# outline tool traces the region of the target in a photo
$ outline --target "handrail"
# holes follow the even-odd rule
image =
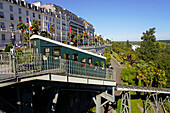
[[[53,72],[58,72],[63,73],[63,72],[67,75],[71,75],[88,76],[102,78],[115,81],[116,76],[115,71],[115,70],[97,66],[87,64],[75,61],[73,61],[65,59],[59,59],[55,57],[51,56],[45,56],[41,54],[36,54],[26,53],[28,54],[19,53],[12,55],[9,53],[0,53],[0,79],[4,79],[17,76],[22,76],[35,73],[42,72],[47,73],[47,71],[50,72],[50,70],[53,70]]]

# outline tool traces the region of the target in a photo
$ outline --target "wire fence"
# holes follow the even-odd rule
[[[75,61],[68,60],[64,59],[58,59],[52,56],[47,56],[49,57],[39,54],[33,54],[29,53],[27,54],[19,53],[15,53],[15,55],[11,55],[10,53],[0,53],[0,80],[18,76],[24,76],[41,72],[41,74],[46,73],[65,73],[65,75],[72,75],[85,77],[85,76],[102,78],[116,81],[115,80],[116,75],[115,70],[102,67],[96,66],[91,65]]]

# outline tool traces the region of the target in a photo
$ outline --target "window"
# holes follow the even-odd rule
[[[2,40],[3,42],[5,39],[5,34],[1,34]]]
[[[78,63],[78,53],[73,53],[73,61],[77,61]]]
[[[55,19],[53,17],[53,22],[55,22]]]
[[[29,19],[27,17],[26,19],[26,23],[29,23]]]
[[[18,8],[18,13],[21,14],[21,8]]]
[[[82,58],[81,61],[81,67],[85,68],[86,59],[84,58]]]
[[[35,17],[35,13],[33,13],[33,17]]]
[[[92,65],[92,58],[88,58],[88,63],[91,67]]]
[[[22,43],[22,36],[20,34],[20,40]]]
[[[57,59],[61,58],[60,52],[60,48],[54,48],[54,58]]]
[[[46,15],[46,20],[48,20],[48,17]]]
[[[13,35],[14,41],[16,41],[16,35]]]
[[[3,9],[3,3],[0,3],[0,9]]]
[[[0,23],[1,27],[0,25],[1,28],[5,28],[5,23],[3,22]]]
[[[39,19],[41,19],[41,15],[39,13]]]
[[[47,60],[47,56],[50,56],[50,48],[43,48],[43,60]]]
[[[12,14],[10,14],[10,20],[14,20],[14,15]]]
[[[10,5],[9,7],[11,12],[13,12],[13,6]]]
[[[29,16],[29,12],[27,10],[26,12],[26,16]]]
[[[4,18],[4,13],[0,11],[0,18]]]
[[[64,54],[64,59],[70,60],[70,54]]]
[[[49,21],[51,21],[51,17],[50,16]]]
[[[19,16],[19,21],[22,22],[22,18],[23,17]]]

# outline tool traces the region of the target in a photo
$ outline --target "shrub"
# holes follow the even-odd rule
[[[5,51],[6,52],[10,52],[10,49],[14,47],[13,46],[9,44],[9,45],[6,46]]]

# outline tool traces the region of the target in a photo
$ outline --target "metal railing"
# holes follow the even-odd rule
[[[39,54],[30,54],[32,53],[25,54],[21,53],[17,53],[14,55],[9,54],[11,53],[0,53],[0,80],[18,76],[24,76],[37,73],[42,73],[40,74],[47,73],[64,73],[65,75],[69,75],[85,77],[95,77],[99,78],[112,80],[115,81],[115,79],[116,75],[115,70],[97,66],[89,65],[84,63],[80,63],[80,62],[63,59],[56,59],[58,58],[51,56],[47,56],[49,57]]]

